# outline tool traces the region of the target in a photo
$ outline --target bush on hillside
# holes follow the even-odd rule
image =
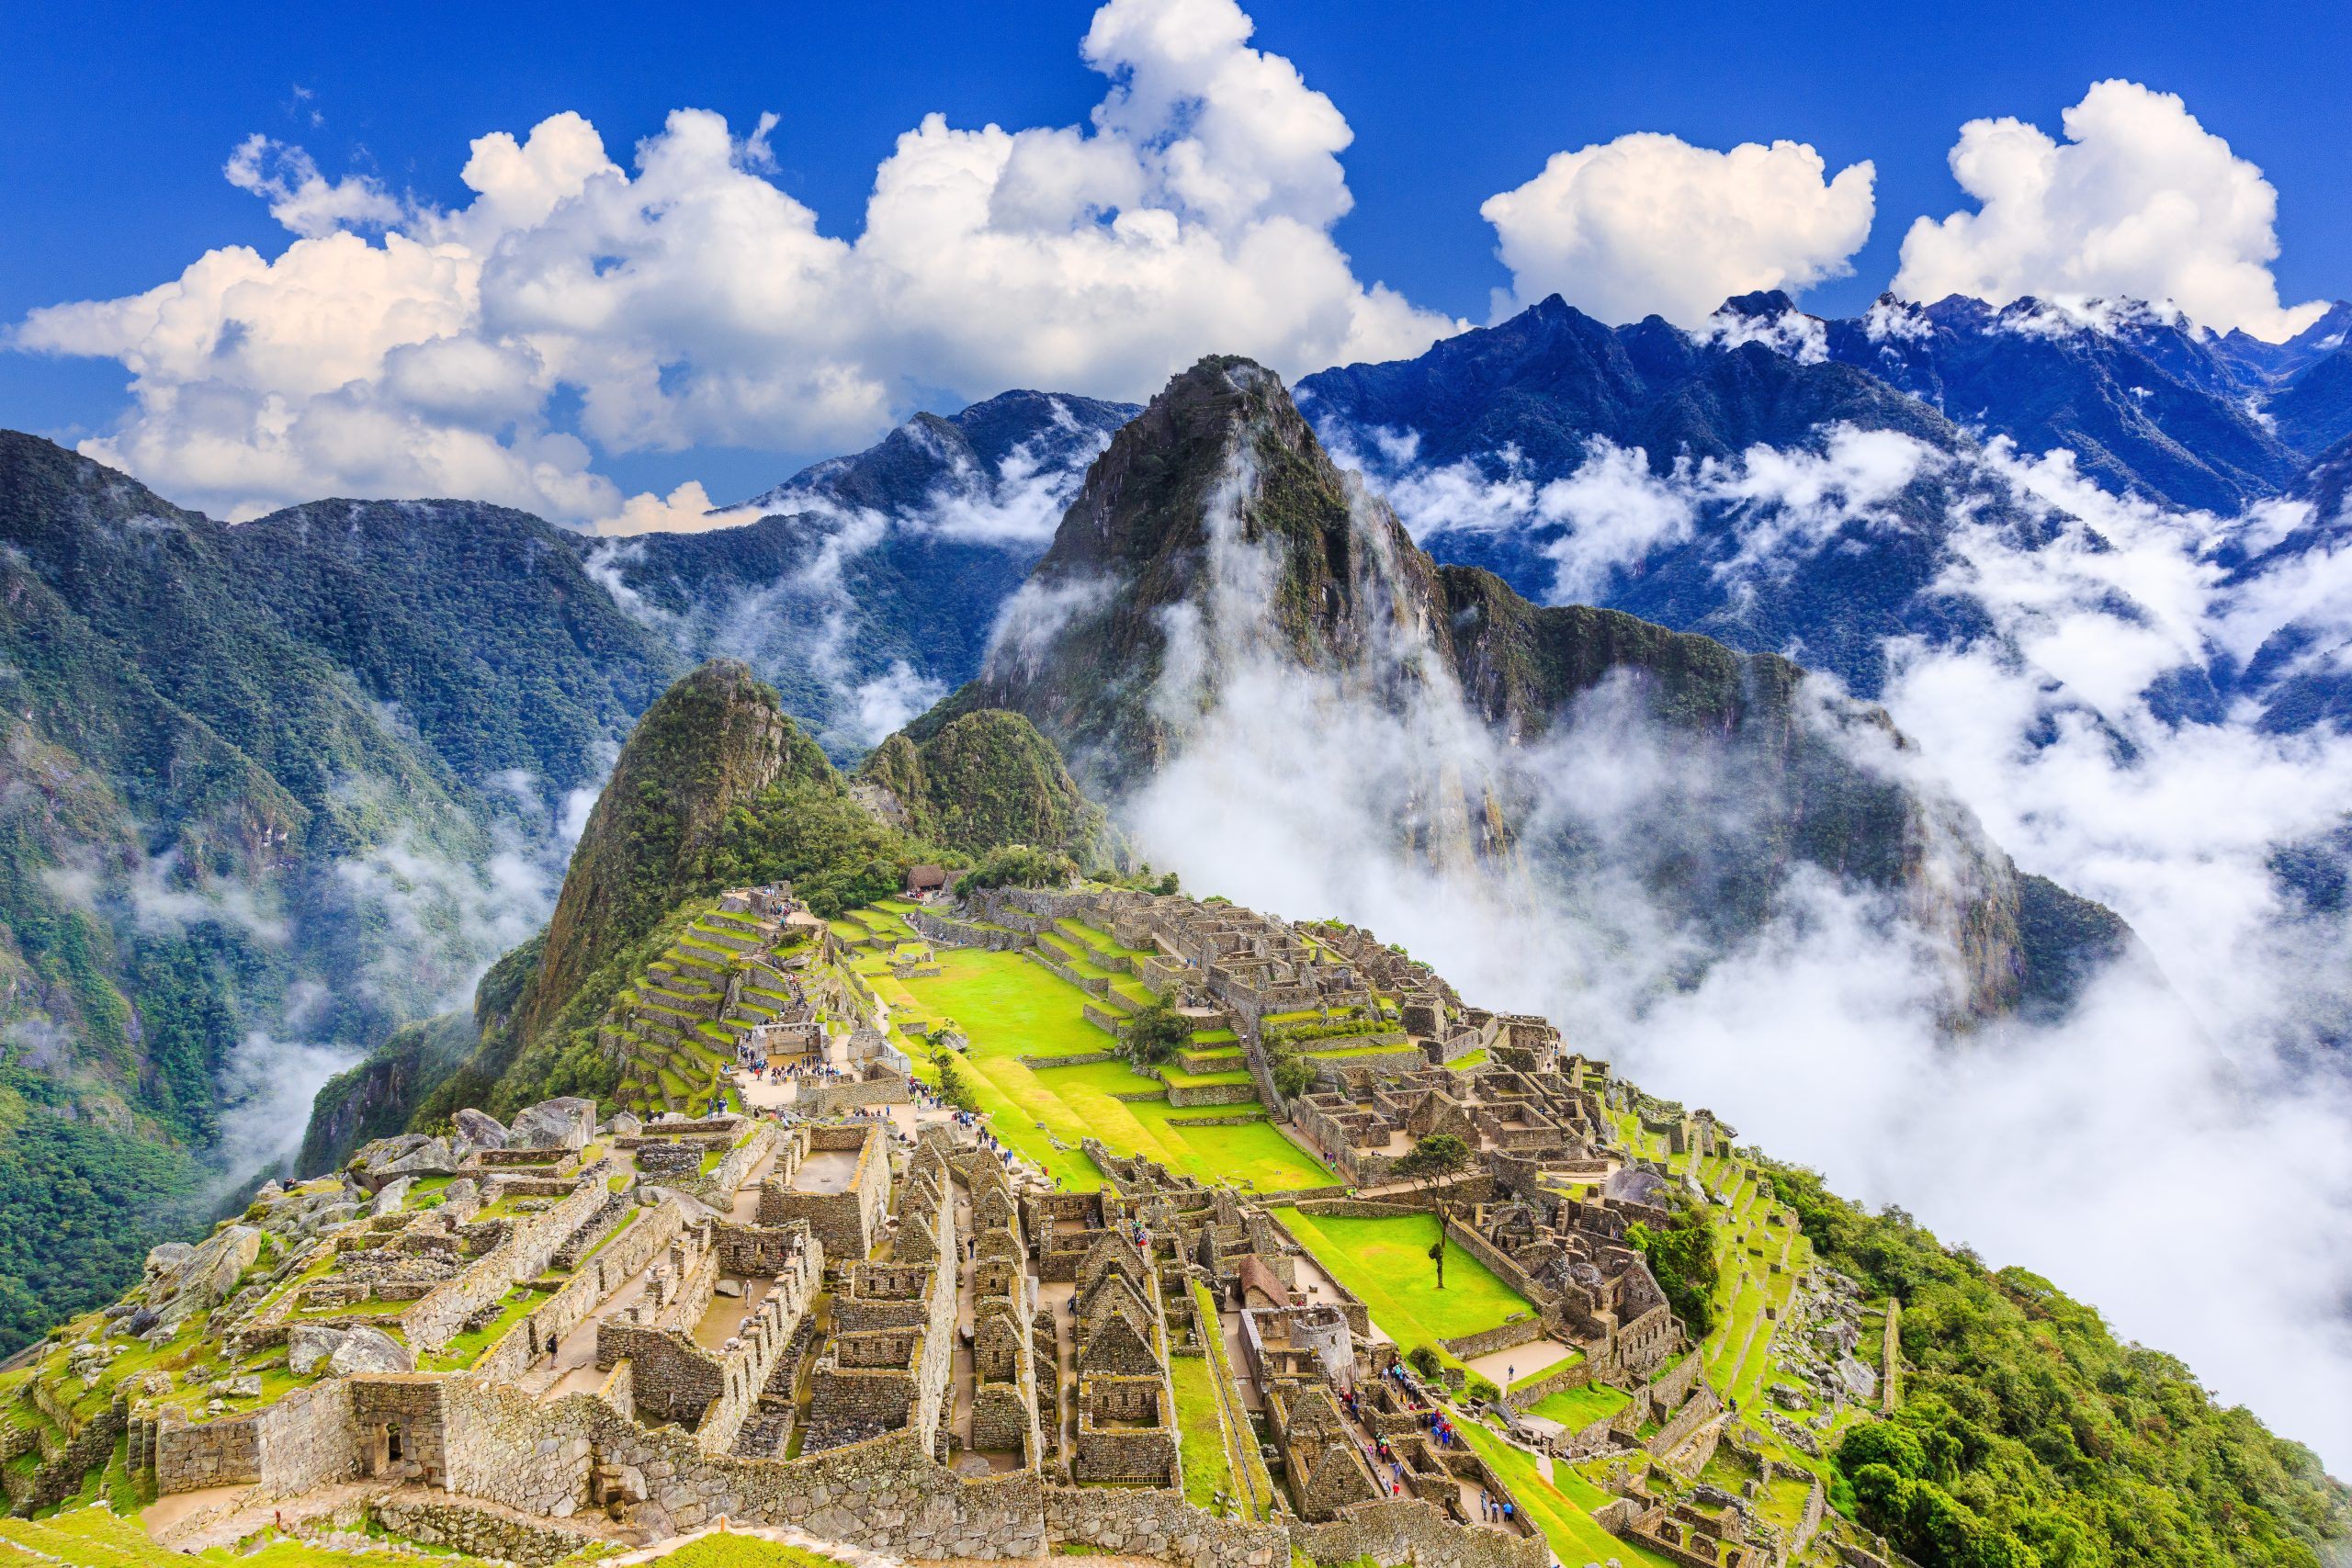
[[[988,852],[975,867],[955,882],[955,893],[961,899],[975,891],[1010,886],[1051,888],[1066,887],[1079,874],[1079,866],[1069,855],[1057,851],[1016,844]]]

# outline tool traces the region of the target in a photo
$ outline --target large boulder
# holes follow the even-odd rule
[[[376,1217],[399,1213],[404,1206],[407,1193],[413,1187],[416,1178],[403,1175],[390,1179],[376,1192],[369,1213]]]
[[[363,1325],[346,1330],[343,1341],[329,1358],[328,1368],[334,1375],[344,1376],[368,1372],[403,1372],[414,1370],[409,1352],[382,1329]]]
[[[505,1147],[508,1129],[494,1118],[475,1108],[463,1108],[455,1112],[452,1120],[454,1132],[468,1144],[478,1149],[496,1149]]]
[[[609,1122],[610,1129],[616,1137],[635,1137],[640,1134],[643,1123],[634,1113],[624,1111],[616,1113]]]
[[[297,1377],[307,1377],[332,1359],[347,1338],[344,1330],[322,1325],[297,1325],[288,1333],[288,1369]]]
[[[146,1279],[151,1282],[175,1280],[196,1251],[194,1245],[182,1242],[168,1242],[152,1247],[146,1257],[144,1267]]]
[[[164,1318],[175,1323],[216,1306],[228,1297],[240,1276],[259,1258],[262,1233],[258,1227],[236,1223],[225,1226],[195,1247],[179,1270]]]
[[[542,1101],[517,1113],[508,1130],[504,1147],[509,1149],[539,1150],[581,1149],[587,1144],[594,1124],[594,1101],[584,1098],[566,1097]]]
[[[390,1159],[370,1164],[367,1174],[379,1181],[400,1177],[455,1176],[458,1168],[458,1161],[445,1140],[435,1136]]]

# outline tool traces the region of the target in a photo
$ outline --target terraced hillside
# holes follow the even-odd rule
[[[712,906],[684,918],[665,947],[636,980],[617,993],[599,1029],[599,1042],[621,1064],[616,1102],[641,1115],[674,1111],[698,1117],[715,1107],[722,1097],[721,1075],[735,1060],[738,1049],[757,1024],[775,1021],[796,1005],[801,973],[812,959],[815,925],[787,925]]]

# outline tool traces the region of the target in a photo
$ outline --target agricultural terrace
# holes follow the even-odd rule
[[[1509,1442],[1474,1420],[1456,1424],[1475,1450],[1497,1471],[1519,1504],[1544,1535],[1557,1560],[1563,1563],[1618,1562],[1647,1568],[1673,1568],[1667,1559],[1630,1540],[1613,1535],[1592,1519],[1591,1513],[1612,1500],[1611,1495],[1566,1465],[1551,1463]]]
[[[1428,1254],[1438,1235],[1438,1219],[1429,1214],[1378,1218],[1309,1216],[1293,1206],[1272,1211],[1333,1278],[1364,1303],[1376,1328],[1407,1348],[1425,1344],[1445,1355],[1438,1341],[1494,1329],[1515,1315],[1533,1314],[1532,1305],[1449,1236],[1445,1249],[1444,1289],[1437,1289],[1434,1265]]]
[[[1750,1165],[1732,1154],[1668,1156],[1662,1140],[1620,1123],[1628,1142],[1678,1171],[1695,1175],[1715,1201],[1709,1206],[1716,1232],[1719,1280],[1713,1298],[1716,1322],[1699,1348],[1708,1382],[1743,1414],[1768,1410],[1772,1384],[1801,1385],[1775,1370],[1775,1337],[1789,1311],[1797,1284],[1814,1265],[1810,1243],[1771,1199]],[[1833,1484],[1836,1467],[1793,1448],[1760,1419],[1747,1417],[1741,1423],[1747,1441],[1776,1461],[1781,1475],[1754,1498],[1758,1514],[1785,1531],[1792,1531],[1806,1502],[1808,1472]],[[1610,1413],[1598,1402],[1612,1397],[1606,1390],[1589,1389],[1554,1394],[1529,1412],[1574,1425]],[[1720,1449],[1697,1479],[1737,1494],[1753,1477],[1732,1462],[1727,1449]],[[1595,1485],[1601,1465],[1589,1462],[1579,1468],[1557,1466],[1556,1477],[1563,1487]],[[1849,1405],[1819,1445],[1830,1453],[1846,1429],[1869,1416]]]
[[[1022,953],[943,947],[935,954],[939,975],[897,979],[878,949],[856,958],[857,970],[891,1009],[894,1041],[920,1064],[930,1052],[925,1040],[952,1026],[969,1043],[960,1065],[997,1136],[1075,1191],[1098,1189],[1102,1176],[1078,1145],[1091,1135],[1119,1155],[1140,1155],[1181,1174],[1260,1191],[1285,1191],[1333,1185],[1333,1174],[1270,1123],[1261,1100],[1175,1108],[1167,1101],[1168,1085],[1249,1081],[1229,1031],[1204,1032],[1186,1056],[1205,1072],[1170,1066],[1154,1077],[1137,1074],[1118,1059],[1093,1060],[1113,1049],[1113,1037],[1085,1019],[1083,1009],[1094,998]],[[916,941],[888,903],[846,917],[872,939]],[[1062,933],[1077,947],[1120,953],[1107,934],[1065,920]],[[1137,1007],[1151,998],[1130,979],[1136,996],[1125,998]],[[1058,1058],[1080,1058],[1066,1066],[1035,1065]]]

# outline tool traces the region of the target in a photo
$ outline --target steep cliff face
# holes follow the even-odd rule
[[[1063,850],[1085,864],[1100,860],[1108,852],[1106,813],[1081,792],[1058,752],[1025,716],[1001,709],[983,709],[954,718],[918,744],[901,733],[891,736],[865,760],[854,786],[882,818],[929,842],[975,856],[1009,843]]]
[[[1440,602],[1435,568],[1390,515],[1335,466],[1273,374],[1245,359],[1208,357],[1173,380],[1098,458],[1046,555],[1007,607],[983,674],[907,731],[923,741],[958,716],[991,706],[1024,713],[1069,756],[1078,775],[1115,795],[1165,761],[1239,665],[1266,657],[1350,680],[1381,673],[1374,649],[1390,631],[1432,632],[1431,611]]]
[[[440,1005],[491,953],[469,908],[494,853],[533,830],[514,781],[552,795],[588,784],[672,657],[613,605],[548,524],[493,507],[324,502],[234,527],[174,505],[123,475],[35,436],[0,431],[0,1232],[47,1239],[33,1257],[0,1257],[0,1350],[44,1326],[54,1313],[136,1277],[139,1235],[172,1216],[174,1201],[282,1153],[279,1118],[226,1149],[236,1116],[321,1055],[289,1058],[277,1041],[350,1049]],[[56,1183],[21,1152],[63,1145],[87,1180]]]
[[[1957,1016],[1985,1018],[2070,987],[2074,955],[2028,937],[2101,927],[2051,905],[2064,891],[2025,883],[1966,811],[1921,781],[1916,755],[1882,712],[1819,689],[1797,665],[1600,609],[1534,606],[1489,572],[1434,564],[1378,500],[1333,462],[1274,376],[1248,361],[1217,358],[1181,374],[1099,458],[1046,557],[1009,609],[984,673],[908,730],[925,745],[989,707],[1025,714],[1106,798],[1129,796],[1197,749],[1239,744],[1365,748],[1358,773],[1389,777],[1394,807],[1378,813],[1403,848],[1433,863],[1568,883],[1593,874],[1630,875],[1679,922],[1723,941],[1757,928],[1800,866],[1886,895],[1950,953]],[[1658,775],[1634,814],[1640,830],[1599,831],[1555,781],[1579,759],[1608,769],[1618,746],[1650,757]],[[1389,721],[1369,746],[1357,718],[1369,713]]]
[[[630,737],[575,849],[547,935],[537,982],[515,1013],[514,1027],[526,1038],[538,1032],[585,976],[616,950],[640,937],[683,897],[705,883],[705,859],[717,845],[729,812],[790,776],[831,775],[830,763],[784,712],[775,692],[737,660],[714,660],[687,674],[653,704]]]

